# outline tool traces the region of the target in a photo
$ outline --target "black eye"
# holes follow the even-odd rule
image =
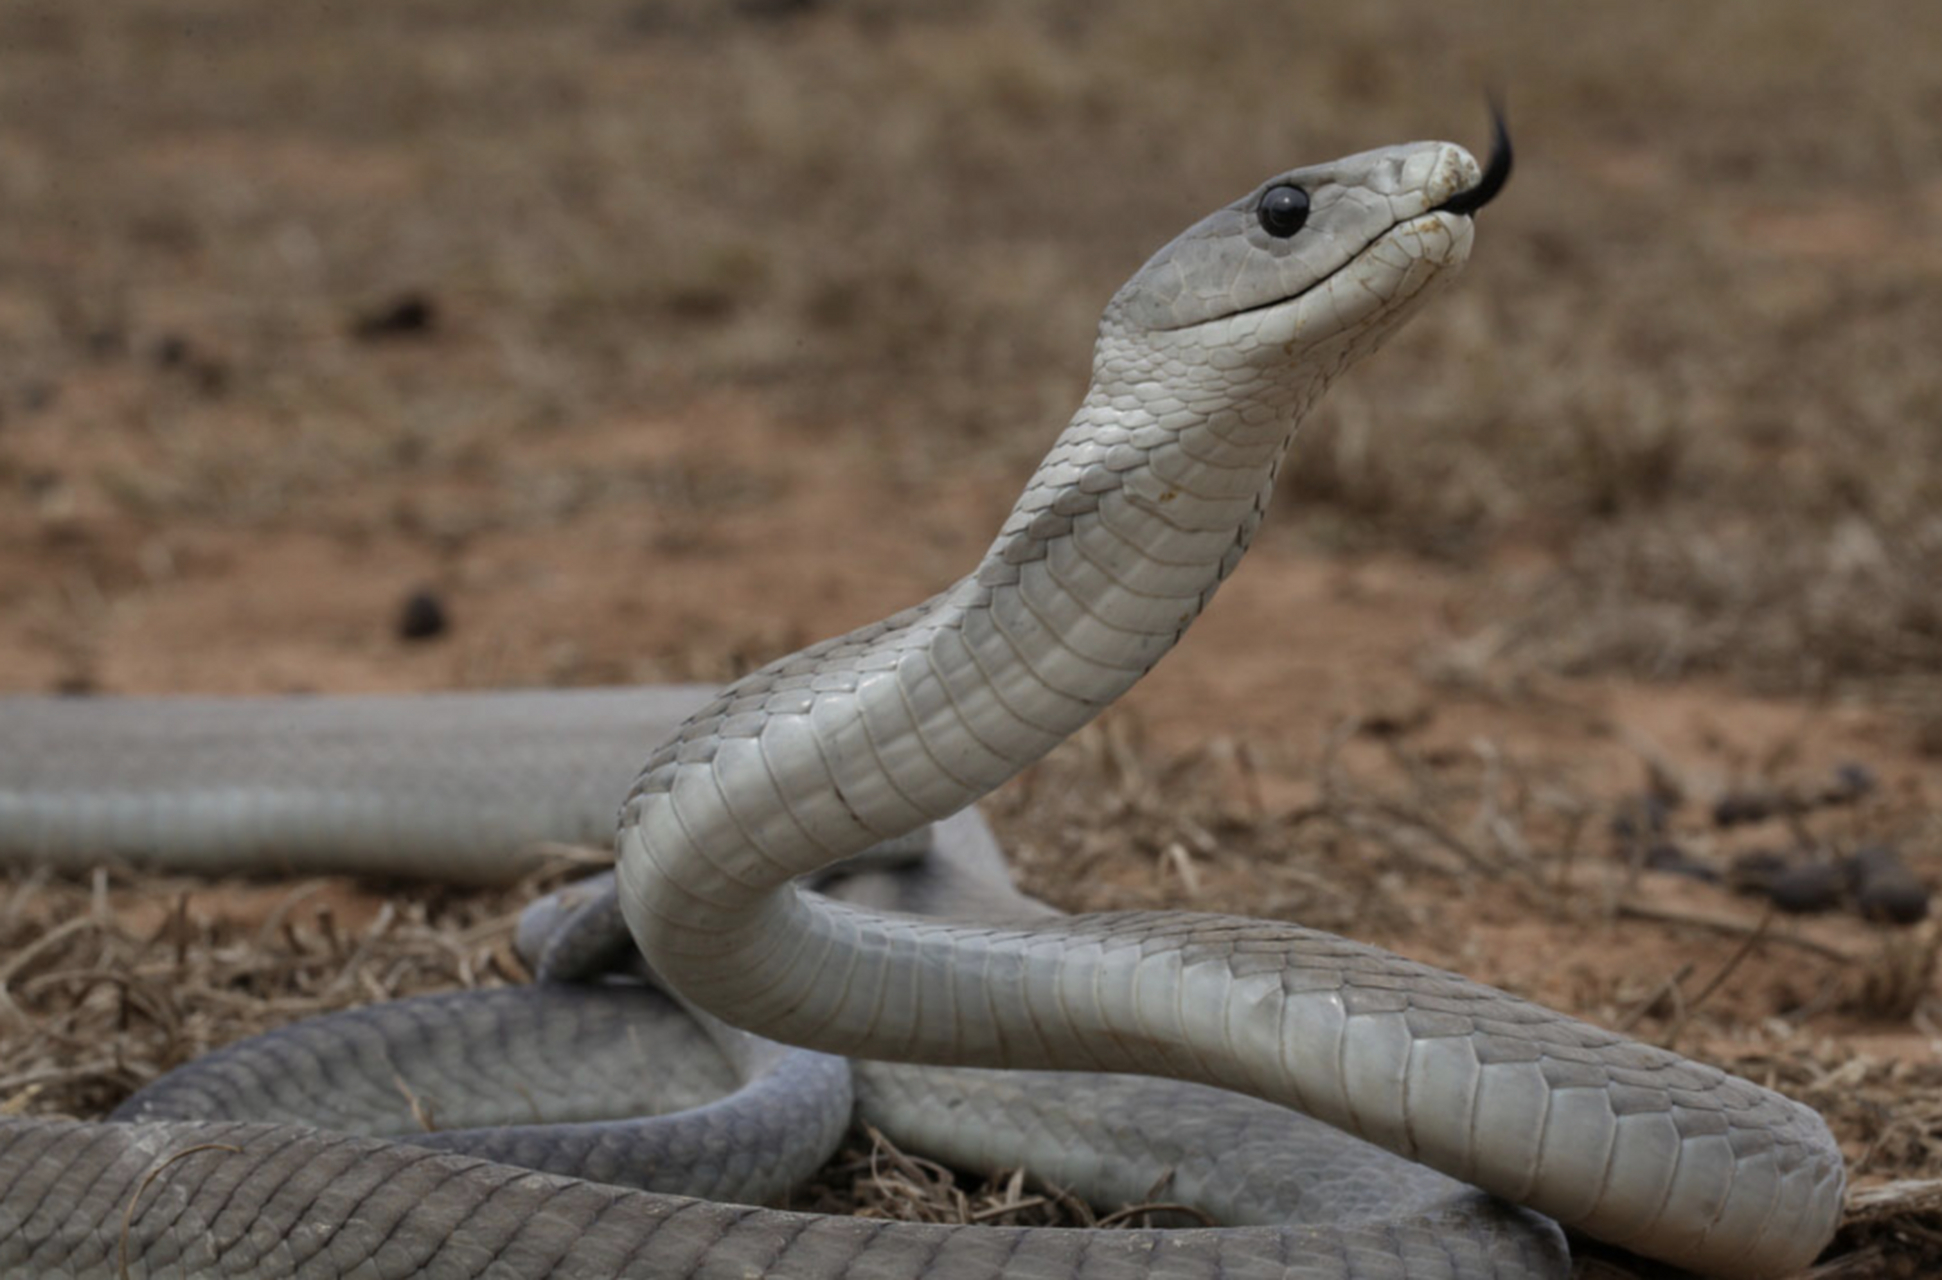
[[[1299,231],[1306,221],[1310,206],[1309,196],[1301,189],[1291,185],[1281,185],[1269,189],[1260,200],[1257,212],[1261,226],[1272,236],[1286,239]]]

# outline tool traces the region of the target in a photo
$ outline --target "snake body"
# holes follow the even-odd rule
[[[304,870],[348,874],[404,874],[448,883],[511,884],[540,865],[533,848],[546,841],[601,847],[611,842],[615,809],[642,757],[716,692],[706,685],[642,688],[255,699],[178,697],[108,699],[17,696],[0,700],[0,861],[83,871],[101,858],[120,856],[191,872]]]
[[[1452,278],[1472,247],[1472,214],[1502,183],[1457,146],[1423,142],[1285,173],[1189,229],[1135,274],[1105,309],[1088,394],[972,574],[923,605],[763,668],[695,710],[648,760],[621,812],[618,875],[623,925],[654,970],[687,1002],[760,1035],[841,1055],[969,1066],[1142,1073],[1216,1086],[1286,1105],[1617,1244],[1717,1275],[1773,1276],[1808,1263],[1833,1232],[1843,1192],[1842,1160],[1818,1116],[1770,1091],[1459,978],[1290,924],[1179,913],[979,921],[941,920],[847,903],[804,890],[798,879],[961,810],[1096,716],[1170,649],[1241,557],[1260,522],[1297,421],[1328,384]],[[127,1237],[158,1275],[184,1221],[271,1236],[304,1223],[380,1222],[356,1263],[376,1274],[465,1274],[449,1245],[457,1222],[496,1240],[479,1257],[535,1257],[504,1274],[840,1274],[901,1276],[1191,1274],[1534,1275],[1556,1262],[1543,1245],[1491,1252],[1445,1224],[1389,1229],[1386,1249],[1325,1245],[1304,1262],[1290,1228],[1118,1237],[849,1225],[649,1199],[629,1192],[282,1128],[76,1127],[0,1121],[0,1219],[80,1256],[104,1256],[109,1210],[132,1202]],[[46,1228],[45,1194],[20,1218],[23,1173],[80,1151],[93,1172],[70,1183],[65,1202],[93,1213],[66,1238]],[[267,1197],[224,1160],[197,1154],[157,1175],[156,1218],[133,1191],[167,1151],[215,1140],[262,1168],[303,1155]],[[319,1274],[316,1249],[255,1254],[222,1274]],[[0,778],[0,816],[24,802]]]
[[[591,1180],[745,1203],[771,1198],[827,1155],[843,1127],[852,1070],[859,1115],[908,1147],[987,1171],[1028,1162],[1044,1176],[1095,1203],[1120,1203],[1165,1185],[1169,1200],[1252,1230],[1148,1233],[1075,1258],[1076,1275],[1143,1275],[1142,1251],[1194,1272],[1216,1266],[1237,1277],[1548,1277],[1564,1274],[1567,1257],[1555,1225],[1288,1110],[1214,1089],[1164,1079],[942,1069],[836,1059],[689,1022],[665,999],[635,984],[609,982],[432,995],[315,1018],[237,1043],[164,1076],[129,1099],[90,1139],[53,1148],[62,1168],[89,1167],[94,1191],[81,1204],[100,1216],[127,1202],[161,1149],[202,1158],[210,1143],[229,1146],[271,1195],[236,1206],[233,1176],[194,1177],[191,1202],[154,1217],[219,1228],[143,1238],[142,1257],[202,1274],[275,1274],[299,1248],[272,1234],[284,1257],[265,1257],[260,1241],[213,1222],[358,1225],[357,1242],[297,1263],[331,1275],[363,1246],[381,1268],[464,1275],[481,1247],[548,1259],[507,1274],[587,1277],[617,1274],[602,1256],[615,1239],[641,1252],[619,1274],[665,1275],[670,1267],[665,1199],[618,1195],[600,1214],[607,1237],[565,1236],[550,1209],[523,1223],[505,1220],[504,1165],[575,1173],[550,1188],[569,1197]],[[943,901],[1047,914],[1004,881],[988,833],[970,812],[941,823],[921,872],[868,870],[835,889],[907,907]],[[345,1145],[366,1134],[421,1148],[443,1198],[426,1202],[395,1193],[396,1173],[345,1216],[334,1201]],[[843,1275],[912,1275],[870,1235],[829,1234],[816,1220],[774,1213],[758,1220],[789,1247],[770,1264],[776,1274],[815,1274],[835,1247]],[[101,1248],[101,1220],[0,1232],[0,1264],[12,1243],[33,1261],[77,1262],[76,1236]],[[521,922],[521,950],[535,957],[612,876],[575,885],[535,905]],[[1071,1232],[1013,1232],[1017,1270],[1070,1250]],[[15,1161],[0,1141],[0,1188]],[[727,1249],[707,1266],[731,1268],[739,1255]],[[435,1151],[488,1157],[455,1165]],[[0,1193],[0,1218],[23,1197]]]

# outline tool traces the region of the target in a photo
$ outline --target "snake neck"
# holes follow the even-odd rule
[[[1253,387],[1215,368],[1184,369],[1159,352],[1106,333],[1100,339],[1092,389],[1026,487],[975,571],[921,605],[770,664],[730,686],[648,761],[621,816],[625,840],[642,848],[660,872],[636,903],[633,927],[651,956],[673,933],[736,931],[754,901],[797,876],[958,811],[1035,761],[1120,696],[1174,646],[1239,560],[1259,525],[1300,413],[1320,393],[1322,379],[1279,379]]]
[[[1468,225],[1437,217],[1399,224],[1288,304],[1227,314],[1214,332],[1130,320],[1123,290],[1102,320],[1089,391],[972,573],[921,605],[777,661],[730,686],[649,759],[621,811],[618,839],[620,899],[629,930],[650,964],[679,992],[725,1019],[774,1038],[840,1052],[854,1050],[869,1010],[842,1014],[831,1027],[811,1016],[759,1022],[746,1015],[754,995],[801,991],[801,1009],[828,965],[881,967],[886,957],[818,948],[819,964],[796,963],[801,948],[770,943],[834,938],[833,905],[795,890],[794,879],[961,810],[1038,759],[1118,698],[1176,644],[1250,545],[1299,422],[1335,376],[1378,347],[1405,317],[1454,276],[1469,248]],[[942,926],[898,965],[950,966],[959,939]]]

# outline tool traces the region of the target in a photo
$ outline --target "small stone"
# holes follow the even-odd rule
[[[1666,831],[1671,810],[1666,800],[1657,793],[1650,792],[1621,800],[1610,821],[1610,828],[1614,836],[1628,842],[1661,836]]]
[[[152,357],[155,364],[163,368],[177,368],[187,364],[193,353],[193,347],[187,338],[178,334],[169,333],[158,338],[152,348]]]
[[[1850,803],[1874,792],[1880,783],[1874,771],[1866,765],[1856,762],[1844,762],[1836,767],[1831,783],[1822,795],[1824,802],[1832,804]]]
[[[1727,878],[1734,888],[1768,898],[1781,911],[1798,914],[1828,911],[1839,905],[1848,886],[1849,874],[1845,865],[1818,857],[1810,848],[1790,851],[1753,850],[1734,857]]]
[[[447,611],[440,597],[429,589],[420,589],[411,593],[404,602],[397,616],[396,631],[399,638],[408,641],[423,641],[443,635],[449,628],[450,623]]]
[[[1769,789],[1728,791],[1718,798],[1713,807],[1713,820],[1717,826],[1726,827],[1762,821],[1779,814],[1784,806],[1779,794]]]
[[[1648,869],[1679,875],[1709,883],[1718,883],[1722,878],[1718,869],[1709,863],[1697,858],[1675,843],[1662,840],[1651,845],[1646,852],[1643,865]]]
[[[415,291],[400,294],[387,302],[357,317],[350,328],[353,336],[361,340],[370,341],[409,336],[423,336],[435,330],[438,324],[438,306],[430,295]]]
[[[1870,846],[1856,850],[1846,861],[1846,872],[1857,910],[1865,919],[1899,925],[1916,924],[1929,915],[1929,894],[1927,889],[1908,867],[1895,849],[1885,846]]]
[[[1766,886],[1766,895],[1780,911],[1795,914],[1823,913],[1839,905],[1846,885],[1845,868],[1833,863],[1816,860],[1793,864],[1770,878]]]
[[[206,350],[179,333],[165,333],[155,341],[151,349],[151,357],[156,367],[186,376],[201,393],[212,397],[221,395],[228,389],[230,374],[229,366],[223,358]]]

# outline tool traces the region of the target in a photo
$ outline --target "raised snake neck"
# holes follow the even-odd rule
[[[649,761],[621,817],[619,877],[626,922],[650,964],[688,1000],[757,1034],[851,1056],[973,1065],[1136,1072],[1207,1082],[1284,1103],[1610,1241],[1703,1270],[1758,1276],[1807,1263],[1832,1233],[1842,1194],[1841,1163],[1819,1118],[1776,1094],[1476,985],[1289,925],[1172,913],[1090,917],[1027,927],[980,926],[861,911],[798,891],[794,878],[962,807],[1032,762],[1108,705],[1172,647],[1249,545],[1298,419],[1335,374],[1374,347],[1468,257],[1472,219],[1437,208],[1478,181],[1474,160],[1449,144],[1417,144],[1285,175],[1186,232],[1122,288],[1102,318],[1091,389],[974,573],[922,606],[787,658],[731,686]],[[1265,234],[1253,216],[1267,192],[1292,184],[1313,198],[1306,227],[1286,241]]]
[[[620,871],[628,926],[657,969],[694,1003],[772,1037],[870,1057],[1165,1074],[1235,1088],[1288,1104],[1625,1245],[1719,1274],[1770,1275],[1806,1263],[1831,1234],[1841,1197],[1841,1162],[1819,1117],[1773,1093],[1461,980],[1292,925],[1167,913],[982,927],[868,912],[797,893],[791,878],[965,806],[1096,715],[1169,649],[1239,559],[1259,522],[1296,421],[1332,377],[1375,346],[1468,257],[1475,198],[1455,212],[1451,199],[1487,186],[1460,147],[1415,143],[1286,174],[1192,228],[1137,273],[1106,310],[1089,394],[974,574],[920,608],[784,660],[731,687],[650,761],[623,813]],[[845,1229],[683,1212],[699,1266],[730,1272],[777,1241],[851,1240]],[[1257,211],[1267,190],[1294,185],[1312,200],[1307,225],[1291,237],[1270,235]],[[920,1231],[896,1247],[936,1254],[892,1274],[966,1276]],[[1059,1255],[1059,1245],[999,1241],[1027,1269]],[[13,1125],[24,1144],[61,1143],[50,1127]],[[1100,1259],[1140,1255],[1140,1244],[1086,1248]],[[244,1147],[285,1141],[255,1129],[235,1130]],[[601,1210],[658,1222],[664,1207]]]

